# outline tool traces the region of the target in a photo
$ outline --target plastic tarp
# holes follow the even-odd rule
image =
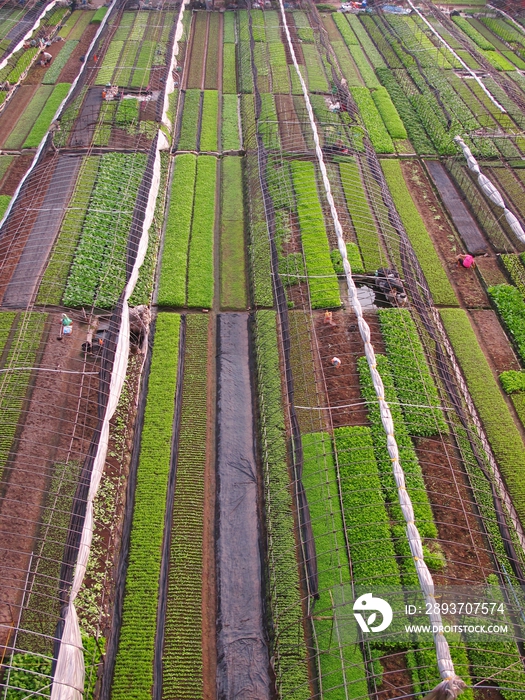
[[[98,445],[93,464],[84,520],[75,572],[65,617],[64,628],[57,660],[51,694],[51,700],[81,700],[84,688],[84,677],[85,671],[80,629],[75,607],[75,601],[84,580],[93,534],[93,505],[104,469],[108,446],[110,421],[117,406],[126,374],[129,352],[129,310],[128,301],[136,284],[140,268],[144,260],[148,244],[148,231],[153,219],[155,204],[160,182],[160,150],[166,147],[166,139],[160,131],[152,147],[155,151],[153,170],[146,207],[142,224],[142,232],[132,270],[123,293],[123,306],[117,344],[109,389],[109,399],[103,420]]]
[[[9,55],[0,62],[0,70],[2,70],[7,64],[10,57],[15,53],[21,49],[26,41],[31,38],[34,31],[38,28],[43,17],[57,4],[58,0],[52,0],[49,4],[45,6],[33,25],[26,33],[16,46],[13,49],[10,55]]]
[[[387,447],[391,460],[400,503],[406,524],[408,541],[415,563],[421,590],[433,611],[434,582],[424,559],[421,537],[414,521],[414,514],[410,498],[406,489],[404,473],[399,460],[399,452],[394,433],[394,426],[389,406],[384,397],[384,388],[381,376],[377,370],[375,354],[371,341],[370,329],[364,317],[349,263],[341,225],[335,205],[319,139],[317,128],[307,88],[299,68],[287,21],[283,0],[279,0],[282,22],[293,64],[302,88],[315,145],[316,154],[337,237],[339,251],[342,257],[350,301],[357,318],[359,330],[364,344],[365,354],[380,407],[381,419],[387,439]],[[432,692],[433,696],[442,696],[452,700],[464,689],[465,683],[456,675],[447,640],[442,633],[433,633],[441,682]],[[433,612],[429,616],[432,624],[440,628],[442,624],[441,615]]]
[[[461,137],[457,136],[453,139],[460,147],[466,159],[469,169],[478,174],[478,181],[483,192],[493,203],[502,208],[506,219],[514,234],[521,242],[525,243],[525,233],[518,219],[506,206],[503,198],[499,191],[491,181],[482,173],[476,160],[473,156],[470,150]]]
[[[218,633],[217,696],[219,700],[246,697],[268,700],[270,696],[269,657],[264,633],[261,558],[258,507],[257,469],[254,448],[254,419],[249,360],[248,313],[221,313],[218,318],[218,331],[219,345],[217,355],[218,394],[217,401],[217,525]]]
[[[173,75],[177,65],[177,59],[179,48],[179,42],[182,36],[184,28],[183,25],[183,14],[189,1],[190,0],[184,0],[181,4],[178,17],[172,52],[171,60],[167,76],[162,117],[162,123],[166,125],[170,130],[172,126],[171,121],[168,116],[169,104],[169,95],[173,93],[175,88]]]

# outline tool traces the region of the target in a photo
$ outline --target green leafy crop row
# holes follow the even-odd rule
[[[200,151],[218,151],[218,125],[217,127],[218,117],[219,95],[217,90],[205,90],[203,98],[202,117],[200,139]]]
[[[364,28],[358,16],[352,14],[346,15],[346,19],[358,38],[361,45],[366,55],[375,69],[379,68],[386,67],[385,62],[373,42],[369,35]]]
[[[497,285],[488,288],[488,293],[511,336],[515,344],[522,362],[525,361],[525,302],[521,293],[517,288],[509,285]]]
[[[322,208],[319,202],[316,182],[314,165],[310,162],[292,161],[291,166],[293,184],[296,196],[298,217],[301,230],[301,237],[309,280],[311,302],[312,308],[335,307],[340,305],[339,289],[338,284],[331,261]]]
[[[389,504],[395,548],[400,559],[399,563],[403,574],[402,578],[404,585],[418,586],[418,581],[407,540],[403,514],[399,504],[397,490],[393,476],[391,460],[386,446],[387,438],[382,424],[379,405],[366,358],[359,358],[358,365],[362,393],[368,404],[368,411],[375,454],[387,503]],[[385,398],[389,405],[395,430],[395,435],[399,450],[400,463],[405,475],[406,488],[411,498],[414,510],[416,524],[423,538],[436,538],[437,531],[417,456],[409,433],[406,426],[386,357],[376,354],[377,369],[382,378],[385,391]]]
[[[360,249],[365,271],[370,272],[374,271],[383,265],[385,260],[374,218],[371,212],[361,178],[358,164],[354,162],[339,163],[340,174],[347,205]]]
[[[402,121],[385,87],[380,87],[371,93],[375,104],[384,123],[392,138],[399,139],[407,139],[407,133]]]
[[[237,94],[236,63],[236,48],[234,43],[231,43],[223,45],[223,74],[222,81],[223,79],[222,90],[224,94]]]
[[[246,291],[244,218],[242,163],[240,157],[226,157],[222,159],[221,196],[220,256],[221,266],[221,308],[245,309],[247,304]]]
[[[40,286],[37,300],[39,304],[45,304],[60,305],[70,267],[73,259],[75,249],[79,240],[98,170],[100,158],[96,156],[85,157],[82,163],[70,204],[64,216],[58,236]]]
[[[109,153],[101,157],[101,162],[89,209],[83,225],[81,238],[77,249],[62,302],[68,306],[89,306],[93,304],[102,308],[112,308],[117,301],[125,285],[125,268],[127,240],[138,190],[146,165],[146,154]]]
[[[70,89],[70,83],[59,83],[54,89],[28,135],[22,147],[27,148],[37,147],[46,133],[58,108]]]
[[[53,89],[49,86],[42,86],[37,89],[28,105],[18,120],[13,129],[3,143],[4,148],[9,149],[20,149],[23,143],[42,110]]]
[[[177,146],[178,150],[196,150],[197,144],[197,132],[199,120],[199,114],[201,98],[201,94],[200,90],[191,89],[185,91],[184,106],[179,142]]]
[[[447,425],[439,408],[440,403],[436,387],[430,372],[424,350],[413,320],[408,309],[379,309],[378,313],[382,335],[384,339],[389,363],[399,399],[401,403],[407,427],[411,435],[430,436],[440,432],[447,432]]]
[[[436,304],[452,306],[459,306],[453,289],[445,272],[421,217],[411,196],[402,174],[401,167],[398,160],[382,160],[381,165],[395,205],[399,213],[408,236],[417,256]]]
[[[379,87],[379,83],[374,71],[367,59],[365,54],[360,46],[350,45],[349,48],[352,57],[356,64],[365,84],[369,88],[374,88]]]
[[[358,643],[358,633],[356,621],[351,619],[345,607],[351,605],[352,596],[349,564],[340,505],[337,480],[330,436],[323,433],[313,433],[302,436],[304,464],[303,469],[303,481],[308,501],[315,544],[320,596],[315,603],[314,624],[323,684],[323,697],[329,700],[344,700],[348,697],[364,697],[367,693],[366,674],[362,654]],[[333,634],[334,620],[337,633]]]
[[[525,372],[521,371],[510,370],[502,372],[499,376],[499,378],[505,393],[510,394],[521,392],[525,392]]]
[[[166,700],[173,698],[202,698],[203,672],[202,647],[203,525],[206,453],[208,428],[207,417],[207,382],[208,342],[208,316],[193,314],[187,316],[181,415],[177,462],[177,466],[166,611],[163,657],[163,686],[162,697]]]
[[[354,87],[350,89],[356,102],[373,146],[377,153],[394,153],[394,148],[393,143],[368,88],[364,87]]]
[[[308,78],[308,84],[309,88],[312,92],[327,93],[329,92],[329,88],[321,59],[317,51],[317,47],[313,44],[303,44],[302,47]]]
[[[471,395],[484,427],[517,512],[522,522],[525,523],[525,453],[522,439],[516,427],[490,367],[478,342],[465,311],[458,309],[441,309],[440,313],[446,330],[466,380]]]
[[[525,299],[525,268],[521,261],[519,256],[515,254],[501,254],[501,260],[510,276],[513,283],[517,288]]]
[[[157,303],[161,306],[170,306],[177,307],[184,306],[186,302],[186,283],[188,251],[193,210],[197,157],[191,153],[176,156],[174,166],[171,194],[164,238],[164,244]]]
[[[222,120],[221,147],[223,151],[234,150],[239,150],[241,145],[240,143],[239,120],[239,111],[238,96],[235,94],[224,94],[222,98]]]
[[[152,360],[141,442],[130,543],[129,558],[118,651],[116,658],[112,690],[112,699],[150,698],[153,684],[153,663],[159,589],[159,582],[168,478],[170,468],[175,392],[177,378],[180,317],[174,314],[159,314],[156,325]]]
[[[468,19],[457,16],[452,17],[452,19],[457,26],[470,38],[471,38],[478,47],[484,50],[494,50],[493,44],[489,41],[469,23]]]
[[[112,81],[114,71],[125,43],[125,41],[113,40],[110,45],[103,59],[97,74],[96,80],[96,84],[100,85],[104,85]]]
[[[58,78],[62,70],[67,63],[74,49],[75,49],[79,41],[66,41],[60,52],[55,58],[52,64],[46,73],[42,81],[43,84],[54,84]]]
[[[281,393],[281,374],[277,343],[276,314],[271,311],[257,311],[254,329],[254,340],[256,351],[257,380],[261,442],[263,446],[263,457],[265,500],[264,516],[268,538],[269,558],[273,563],[274,574],[269,587],[270,608],[273,620],[272,655],[275,660],[276,683],[281,697],[293,700],[305,700],[310,697],[307,664],[307,653],[302,622],[301,599],[294,532],[294,522],[287,461],[286,435]]]

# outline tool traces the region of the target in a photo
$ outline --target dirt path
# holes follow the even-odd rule
[[[463,251],[463,247],[442,206],[436,195],[424,169],[418,161],[412,160],[400,160],[403,175],[427,230],[432,240],[458,298],[462,306],[469,308],[486,308],[490,306],[488,299],[480,283],[475,270],[467,270],[457,266],[456,256]]]
[[[16,91],[3,111],[0,116],[0,130],[1,135],[0,147],[4,144],[37,90],[38,85],[22,85]]]

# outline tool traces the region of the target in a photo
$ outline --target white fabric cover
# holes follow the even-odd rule
[[[502,196],[495,186],[485,175],[481,173],[479,166],[476,160],[473,156],[470,150],[461,137],[457,136],[453,139],[461,148],[466,158],[469,169],[478,174],[478,181],[484,194],[494,203],[498,206],[502,208],[506,219],[515,235],[520,241],[525,243],[525,233],[518,219],[506,206]]]
[[[38,28],[43,17],[56,5],[58,0],[54,0],[44,7],[40,15],[39,15],[31,29],[29,29],[24,36],[9,55],[0,62],[0,70],[2,70],[7,64],[10,57],[15,53],[21,49],[26,41],[30,39],[34,31]]]
[[[177,59],[179,48],[179,42],[183,33],[183,14],[189,1],[190,0],[184,0],[181,4],[177,22],[177,26],[175,34],[172,54],[166,84],[162,117],[162,123],[164,124],[171,130],[172,127],[171,120],[168,116],[169,104],[169,95],[173,93],[175,88],[173,74],[175,71],[177,64]]]

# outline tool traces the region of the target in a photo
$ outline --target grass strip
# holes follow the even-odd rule
[[[46,103],[39,116],[28,135],[23,145],[24,148],[37,148],[47,132],[55,114],[58,108],[70,89],[70,83],[61,83],[56,85]]]
[[[298,218],[301,230],[301,237],[309,280],[310,296],[312,308],[336,307],[340,305],[340,300],[338,282],[331,261],[323,214],[318,196],[314,164],[309,162],[293,161],[291,165],[292,180],[296,196]]]
[[[187,317],[182,400],[172,532],[166,611],[163,657],[163,681],[162,696],[164,700],[173,698],[190,699],[203,698],[202,617],[203,562],[204,475],[206,462],[207,424],[207,398],[208,316],[192,314]]]
[[[170,201],[165,232],[157,304],[161,306],[170,306],[177,307],[184,306],[186,302],[186,283],[188,256],[188,251],[193,211],[197,157],[193,154],[183,154],[175,157]]]
[[[3,217],[6,210],[12,198],[8,195],[0,195],[0,219]]]
[[[345,162],[339,164],[339,170],[348,209],[356,234],[364,267],[367,272],[372,272],[385,264],[385,256],[380,241],[374,218],[370,209],[360,174],[359,167],[356,162]]]
[[[237,95],[231,94],[225,94],[222,98],[222,120],[221,147],[223,151],[234,150],[239,150],[241,146],[238,118],[238,99]]]
[[[217,90],[205,90],[203,98],[202,117],[200,140],[200,151],[218,151],[218,120],[219,94]]]
[[[186,90],[180,135],[179,141],[177,146],[178,150],[196,150],[197,146],[197,133],[199,118],[199,114],[201,94],[200,90]]]
[[[100,157],[96,156],[84,158],[79,173],[76,185],[67,210],[64,216],[58,236],[41,282],[36,303],[44,305],[59,305],[63,295],[64,289],[75,251],[81,232],[99,167]]]
[[[324,433],[313,433],[302,436],[303,450],[303,481],[308,501],[315,544],[319,581],[319,598],[315,603],[314,622],[323,686],[323,698],[334,700],[363,697],[367,695],[366,671],[359,643],[357,624],[350,611],[353,600],[349,564],[339,497],[338,484],[330,436]]]
[[[302,621],[301,596],[300,592],[289,476],[287,464],[286,437],[281,391],[281,379],[275,311],[262,310],[255,313],[254,338],[256,357],[260,436],[263,447],[263,458],[265,502],[264,516],[268,538],[268,560],[272,562],[271,581],[269,588],[269,605],[273,620],[273,635],[271,639],[271,653],[274,658],[277,689],[281,697],[296,700],[307,700],[310,696],[307,661],[307,652]]]
[[[29,132],[36,121],[46,102],[54,89],[50,86],[42,86],[37,89],[27,107],[17,121],[13,129],[2,145],[6,149],[20,149]]]
[[[220,236],[221,286],[220,290],[221,308],[245,309],[247,305],[246,286],[244,221],[243,190],[242,163],[241,158],[232,156],[223,158],[222,162],[221,183],[221,217]]]
[[[153,666],[162,548],[168,479],[170,467],[176,381],[177,377],[180,318],[177,314],[160,314],[157,318],[140,450],[128,563],[119,645],[116,658],[112,689],[112,700],[150,699],[153,683]]]
[[[215,218],[216,179],[217,159],[213,156],[199,156],[197,163],[197,170],[195,190],[195,201],[199,204],[194,208],[189,249],[187,295],[187,303],[188,307],[211,308],[213,300],[214,286],[214,267],[213,250]]]
[[[453,289],[434,247],[420,214],[412,198],[403,176],[399,160],[382,160],[381,165],[395,205],[399,213],[408,236],[420,263],[435,303],[446,306],[459,306]]]
[[[395,151],[393,143],[369,90],[367,87],[352,87],[350,91],[356,102],[374,149],[378,153],[394,153]]]
[[[431,436],[441,432],[447,433],[448,429],[441,410],[437,389],[431,374],[418,332],[409,310],[405,309],[377,309],[382,335],[385,342],[387,355],[398,397],[401,403],[406,425],[411,435],[424,436]]]
[[[466,312],[461,309],[440,309],[440,315],[467,383],[468,388],[485,429],[488,438],[521,522],[525,524],[525,455],[523,442],[485,356],[479,344]]]

